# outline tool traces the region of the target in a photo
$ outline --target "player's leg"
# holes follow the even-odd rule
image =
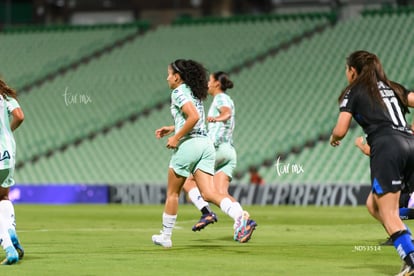
[[[206,139],[204,142],[205,146],[204,150],[202,154],[203,158],[196,164],[193,175],[196,183],[199,189],[201,194],[205,201],[210,202],[221,208],[221,210],[231,217],[236,221],[241,218],[243,210],[241,209],[240,205],[233,204],[232,200],[227,196],[216,191],[213,180],[213,176],[215,171],[216,155],[216,151],[211,141]]]
[[[379,214],[385,229],[390,236],[397,251],[401,258],[410,268],[414,268],[414,245],[411,239],[411,234],[407,231],[406,227],[399,217],[399,201],[400,191],[396,192],[389,192],[382,195],[373,194],[373,198],[377,205]]]
[[[245,228],[248,227],[246,222],[250,219],[248,213],[243,210],[238,202],[233,202],[229,196],[218,193],[215,189],[213,185],[213,177],[206,173],[201,170],[197,170],[194,174],[195,179],[198,186],[204,199],[220,207],[222,211],[232,218],[234,222],[233,228],[235,231],[234,239],[239,241],[239,234],[241,231],[242,224],[245,220],[246,223]],[[247,242],[250,238],[251,234],[241,241],[242,242]]]
[[[229,177],[224,171],[220,170],[214,176],[214,184],[217,191],[222,194],[227,195],[229,195],[227,196],[233,200],[231,201],[238,201],[228,193],[230,183],[230,179]]]
[[[380,217],[378,207],[374,199],[373,193],[371,192],[370,192],[367,198],[366,205],[368,212],[376,219],[382,224],[382,221]],[[390,236],[388,236],[388,237],[385,241],[380,243],[380,245],[387,246],[392,246],[393,244],[393,242]]]
[[[19,260],[23,258],[24,254],[24,250],[18,238],[18,236],[16,232],[16,218],[13,203],[9,200],[7,200],[5,204],[6,204],[6,208],[8,211],[11,219],[9,221],[9,234],[12,241],[13,245],[17,251],[19,256]],[[9,188],[15,184],[14,177],[14,168],[10,168],[9,170],[9,174],[7,178],[4,182],[3,184]]]
[[[177,217],[179,198],[180,192],[185,181],[186,177],[179,175],[175,173],[174,169],[169,168],[168,173],[168,183],[164,210],[162,218],[163,229],[159,235],[153,235],[152,238],[153,242],[158,245],[162,245],[164,247],[171,247],[172,243],[171,238],[173,229],[175,225]]]
[[[231,217],[236,221],[237,219],[241,217],[243,211],[239,205],[233,204],[232,200],[227,196],[219,193],[215,190],[213,182],[213,176],[207,173],[200,169],[199,169],[194,173],[194,177],[201,193],[202,197],[207,201],[212,203],[221,208],[222,211]]]
[[[201,218],[192,228],[193,231],[200,231],[208,225],[218,221],[217,216],[211,209],[208,202],[205,201],[201,195],[194,178],[191,174],[186,180],[184,184],[183,189],[188,195],[191,201],[201,213]]]
[[[9,177],[10,169],[0,170],[0,182],[3,183],[0,189],[0,243],[2,247],[6,253],[6,258],[0,263],[8,265],[16,263],[19,259],[18,253],[13,245],[12,240],[10,236],[11,231],[14,231],[14,209],[12,204],[8,197],[9,190],[8,186],[7,188],[3,187],[5,185],[7,185],[7,181]]]
[[[244,210],[238,201],[228,193],[229,186],[230,182],[230,178],[223,170],[219,170],[214,176],[214,183],[216,190],[225,195],[231,200],[233,205],[237,206],[237,209],[243,210],[243,212],[240,220],[236,220],[234,226],[234,237],[233,235],[234,240],[238,241],[243,243],[248,241],[250,239],[253,232],[256,228],[257,224],[254,220],[250,218],[250,214]]]
[[[371,191],[368,196],[367,198],[366,205],[368,211],[371,215],[372,216],[380,222],[382,222],[381,218],[380,217],[378,207],[374,199],[374,197],[372,191]]]
[[[237,200],[229,194],[229,188],[233,173],[236,167],[237,163],[237,157],[236,152],[233,146],[229,143],[222,143],[216,150],[216,172],[214,176],[214,183],[215,187],[218,192],[227,196],[232,201],[234,205],[238,205],[238,208],[243,209]],[[238,241],[243,243],[248,241],[251,237],[251,236],[257,225],[257,223],[252,219],[247,211],[243,211],[242,215],[241,220],[237,220],[234,226],[234,240]]]

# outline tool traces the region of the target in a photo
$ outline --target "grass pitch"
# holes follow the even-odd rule
[[[214,211],[219,215],[219,221],[199,232],[192,232],[191,227],[199,219],[199,212],[192,205],[180,205],[176,228],[173,233],[173,248],[166,249],[152,244],[151,236],[158,233],[161,228],[161,219],[163,206],[123,205],[70,205],[66,206],[16,205],[17,230],[26,255],[17,265],[0,267],[0,275],[43,275],[222,275],[390,275],[394,275],[399,271],[401,262],[394,248],[390,246],[378,246],[387,237],[382,226],[369,216],[364,207],[304,207],[282,206],[244,206],[259,224],[251,240],[245,244],[240,244],[232,240],[232,220],[214,206]]]

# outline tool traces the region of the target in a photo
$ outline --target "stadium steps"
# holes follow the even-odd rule
[[[279,107],[280,113],[276,107],[271,107],[273,117],[278,119],[276,123],[268,122],[267,128],[272,129],[273,133],[260,133],[270,139],[275,135],[275,142],[271,149],[275,149],[274,153],[263,154],[260,162],[256,163],[257,157],[252,158],[251,164],[260,167],[259,171],[268,183],[288,183],[295,181],[302,183],[317,183],[331,181],[337,183],[345,182],[364,183],[369,183],[369,169],[366,158],[353,146],[353,140],[362,134],[359,127],[350,131],[340,148],[332,149],[327,142],[330,134],[331,128],[335,125],[338,112],[335,100],[341,88],[346,86],[343,70],[346,56],[353,50],[365,49],[378,54],[390,79],[401,81],[406,87],[413,89],[414,85],[414,79],[411,75],[414,58],[409,44],[400,45],[397,52],[393,41],[398,41],[399,37],[407,37],[410,42],[412,38],[411,26],[414,22],[414,13],[405,13],[401,15],[392,13],[368,16],[349,21],[342,22],[320,34],[316,35],[296,48],[292,48],[282,55],[287,58],[278,57],[275,61],[265,61],[273,64],[261,67],[273,67],[279,78],[290,85],[285,86],[279,81],[271,85],[281,91],[288,89],[299,95],[296,100],[291,100],[291,94],[286,94],[280,98],[275,98],[276,102],[284,101],[285,105],[300,112],[293,112]],[[288,163],[301,163],[305,165],[307,172],[301,175],[288,174],[280,177],[274,167],[278,156]],[[237,142],[249,148],[249,150],[239,150],[241,161],[248,159],[251,152],[262,154],[257,150],[252,149],[256,143],[243,143],[244,135]],[[241,182],[248,183],[249,177],[246,170],[241,170],[238,176]],[[262,111],[257,114],[248,114],[250,120],[257,122],[264,116]],[[291,76],[312,86],[303,87],[290,78]],[[252,90],[256,85],[253,78],[248,81],[251,85],[246,90]],[[306,109],[306,105],[300,105],[300,102],[306,102],[311,105],[312,109]],[[382,32],[384,27],[390,35],[384,38]],[[296,125],[295,129],[301,131],[290,131],[290,125]],[[269,105],[262,105],[262,109],[268,110]],[[278,70],[279,64],[283,64],[283,70]],[[238,121],[247,120],[239,116]],[[412,118],[412,114],[407,117],[409,122]],[[306,97],[313,94],[314,99]],[[282,121],[285,127],[279,127]],[[260,130],[264,126],[260,126],[256,129]],[[287,71],[287,77],[282,71]],[[310,157],[310,151],[315,157]],[[294,68],[301,68],[297,72]],[[298,147],[294,144],[299,141]],[[282,138],[276,141],[276,137]],[[241,85],[250,85],[245,83]]]
[[[359,132],[350,132],[347,143],[336,149],[332,149],[326,143],[337,115],[337,107],[335,101],[339,89],[346,84],[343,71],[345,57],[349,54],[349,50],[364,46],[379,54],[386,68],[396,69],[387,71],[391,78],[400,79],[396,72],[406,71],[411,60],[405,59],[399,68],[387,66],[386,62],[392,62],[397,54],[392,47],[377,37],[369,41],[367,34],[355,32],[362,29],[372,33],[379,21],[396,19],[361,19],[341,23],[332,28],[326,28],[321,32],[316,32],[297,42],[284,47],[280,46],[274,51],[269,50],[267,57],[262,59],[256,58],[251,61],[242,61],[243,66],[231,68],[232,77],[237,85],[234,95],[238,110],[248,110],[238,113],[238,126],[236,130],[236,144],[239,154],[241,166],[236,179],[245,183],[247,165],[258,164],[262,174],[274,177],[275,172],[272,166],[277,156],[283,156],[287,162],[303,164],[306,171],[312,175],[307,179],[288,174],[285,180],[278,178],[270,180],[275,183],[284,183],[300,180],[310,180],[327,179],[333,182],[348,180],[354,164],[364,164],[357,167],[362,171],[352,176],[356,183],[366,178],[367,165],[363,163],[367,159],[353,147],[353,137]],[[145,179],[159,182],[165,179],[165,164],[151,163],[152,167],[146,165],[152,157],[142,161],[133,163],[139,172],[151,175],[157,179],[146,176]],[[165,160],[164,140],[153,147],[143,148],[139,151],[130,151],[130,155],[158,156],[157,161]],[[76,143],[67,145],[64,150],[52,153],[51,159],[39,158],[40,162],[53,162],[55,153],[66,155],[66,151],[76,149],[77,161],[84,150],[89,147],[89,139],[84,137],[76,148]],[[156,127],[152,118],[156,113],[153,109],[149,109],[146,116],[139,116],[139,123],[152,124]],[[94,135],[92,139],[103,139],[105,133],[116,128],[116,123],[111,127]],[[407,26],[411,26],[412,17],[408,16],[399,26],[405,26],[402,31],[407,33]],[[165,113],[169,101],[165,101],[159,110]],[[267,77],[269,81],[254,82],[257,77]],[[246,122],[254,127],[254,129],[245,128],[239,124]],[[413,79],[401,78],[408,87]],[[297,80],[315,84],[310,88]],[[253,113],[249,107],[252,102],[257,104]],[[351,152],[363,161],[353,161]],[[121,121],[122,132],[129,124]],[[26,179],[27,173],[24,167],[21,173]],[[274,95],[276,91],[283,91],[283,95]],[[153,129],[147,129],[152,133],[148,139],[153,139]],[[92,159],[98,164],[102,157]],[[257,103],[260,99],[259,95],[264,95],[262,102]],[[302,102],[314,105],[311,109]],[[271,102],[266,95],[273,95]],[[324,114],[318,110],[329,110]],[[264,113],[266,118],[261,126]],[[314,100],[310,95],[314,95],[318,100]],[[139,128],[135,132],[139,138]],[[254,134],[253,139],[248,139],[250,135]],[[141,180],[139,175],[134,181]],[[266,122],[275,124],[266,126]],[[292,131],[285,126],[292,126]],[[106,175],[108,170],[101,170]],[[351,160],[352,166],[346,163]],[[272,79],[279,80],[276,84]],[[124,184],[129,180],[123,179]],[[47,163],[43,166],[47,170]],[[256,112],[262,110],[266,113]],[[307,122],[312,127],[306,126]]]
[[[155,103],[151,106],[131,113],[125,112],[123,117],[90,131],[86,131],[84,130],[89,128],[87,126],[79,128],[79,131],[85,131],[84,133],[80,133],[79,135],[74,135],[71,132],[72,139],[53,147],[32,156],[30,156],[17,164],[18,168],[21,169],[27,164],[32,163],[39,163],[44,156],[49,161],[54,154],[69,150],[71,146],[78,147],[82,146],[83,143],[87,143],[91,139],[97,139],[101,134],[105,135],[114,129],[128,125],[127,121],[134,122],[139,119],[140,120],[152,115],[156,110],[169,110],[166,107],[169,103],[168,93],[165,93],[165,99]],[[251,66],[262,61],[264,57],[263,54],[260,58],[255,57],[250,60],[243,60],[229,69],[230,73],[237,73],[240,69],[242,67],[247,64]],[[330,24],[325,21],[316,21],[316,27],[302,33],[297,36],[306,39],[314,33],[322,31],[323,28]],[[279,48],[285,48],[295,44],[300,43],[300,38],[294,37],[292,40],[281,43],[268,51],[269,56],[277,54]],[[101,60],[109,59],[116,54],[132,54],[134,49],[134,43],[132,43],[130,47],[123,47],[121,51],[114,51],[111,55],[107,55]],[[89,69],[94,66],[91,62],[87,67],[79,68],[76,73],[86,73],[86,69]],[[75,74],[67,74],[63,77],[68,79],[62,83],[73,83],[74,79],[69,78]],[[147,35],[135,43],[146,43]],[[98,71],[104,69],[104,67],[95,67]],[[159,82],[159,80],[150,80],[151,83]],[[163,69],[165,65],[165,61],[162,60]],[[220,69],[226,61],[222,61]],[[152,57],[157,54],[160,54],[155,51]],[[96,125],[102,124],[102,122],[96,122]],[[91,121],[91,125],[95,125],[95,122]],[[218,55],[215,59],[221,59]],[[163,31],[168,33],[169,29]],[[52,81],[58,83],[56,79]],[[53,89],[48,93],[52,93]],[[153,136],[153,129],[151,133]]]
[[[0,41],[3,47],[0,55],[0,59],[9,65],[7,67],[3,67],[1,73],[10,85],[18,89],[20,93],[28,92],[33,87],[53,78],[58,74],[77,66],[82,62],[86,62],[95,55],[99,55],[108,50],[115,44],[120,43],[124,40],[134,35],[137,31],[143,31],[148,28],[146,22],[138,22],[133,24],[105,24],[93,26],[64,26],[34,27],[24,27],[6,28],[0,35]]]

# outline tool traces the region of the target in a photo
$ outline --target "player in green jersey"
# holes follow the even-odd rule
[[[171,113],[174,119],[174,125],[161,127],[155,131],[155,137],[160,138],[172,134],[168,139],[166,147],[173,150],[169,166],[167,192],[164,210],[162,218],[163,228],[160,235],[152,235],[152,241],[156,244],[167,248],[172,246],[171,236],[177,217],[179,195],[187,177],[193,175],[201,192],[206,200],[215,204],[236,221],[239,227],[242,222],[243,211],[239,204],[235,204],[229,197],[216,191],[213,181],[215,154],[214,146],[205,129],[204,108],[202,101],[207,95],[207,72],[201,63],[191,60],[179,59],[168,65],[167,81],[171,90]]]
[[[210,75],[208,86],[208,93],[214,98],[209,110],[207,119],[208,123],[208,135],[212,140],[214,144],[216,152],[215,170],[214,177],[214,185],[219,192],[228,196],[234,204],[240,204],[228,192],[230,182],[233,176],[233,173],[237,163],[237,156],[233,144],[233,133],[235,125],[235,108],[234,103],[230,96],[226,93],[227,89],[233,88],[233,83],[225,72],[218,71]],[[209,224],[216,222],[217,218],[216,214],[212,212],[208,204],[201,195],[197,187],[194,177],[190,176],[185,183],[184,188],[193,203],[202,213],[200,220],[192,228],[193,231],[199,231]],[[242,243],[247,242],[250,238],[257,225],[255,221],[251,219],[248,212],[244,211],[241,226],[234,225],[234,239]]]
[[[0,122],[1,126],[0,135],[0,244],[6,253],[6,257],[1,264],[8,265],[14,264],[23,257],[24,253],[23,249],[18,239],[16,232],[15,214],[13,205],[8,196],[10,188],[15,184],[14,177],[15,158],[16,148],[14,137],[12,132],[19,127],[24,119],[24,114],[17,100],[17,96],[15,91],[7,85],[4,81],[0,80]]]

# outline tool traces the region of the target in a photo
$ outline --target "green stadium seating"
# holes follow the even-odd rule
[[[2,46],[0,53],[0,59],[4,65],[1,69],[0,74],[12,86],[19,88],[29,84],[63,67],[67,66],[85,56],[91,55],[95,51],[102,49],[127,36],[137,31],[136,27],[132,26],[128,28],[113,25],[102,28],[85,28],[71,29],[57,28],[52,30],[48,29],[44,31],[33,29],[10,30],[4,33],[0,33],[0,43]]]
[[[159,110],[152,108],[160,101],[168,101],[169,91],[165,81],[167,64],[176,58],[189,57],[202,61],[211,70],[229,70],[275,48],[290,39],[327,22],[320,19],[304,23],[295,18],[273,24],[256,22],[244,23],[240,21],[222,24],[208,22],[186,25],[164,26],[141,37],[124,46],[38,88],[27,95],[23,95],[21,101],[27,112],[27,122],[16,134],[19,150],[18,157],[28,161],[32,156],[88,134],[135,112],[149,108],[153,111],[149,115],[80,144],[21,168],[17,174],[17,180],[24,183],[66,182],[127,184],[134,183],[165,183],[170,151],[165,148],[165,138],[159,141],[154,138],[154,132],[157,127],[172,123],[167,104]],[[272,163],[270,167],[260,167],[260,172],[265,178],[266,183],[369,183],[368,159],[353,144],[354,138],[362,134],[359,128],[352,129],[340,147],[332,149],[326,141],[318,142],[320,136],[329,134],[336,121],[338,112],[337,97],[346,84],[345,71],[345,57],[356,49],[365,49],[377,53],[383,62],[388,76],[410,87],[414,87],[414,77],[410,76],[413,60],[409,45],[392,43],[403,37],[410,37],[414,15],[395,16],[386,14],[363,17],[340,23],[295,44],[250,66],[243,67],[239,73],[230,75],[236,85],[229,93],[236,103],[236,121],[235,144],[238,154],[238,171],[244,173],[250,165],[260,165],[266,160]],[[297,149],[299,153],[287,155],[285,162],[302,165],[305,171],[299,174],[292,172],[279,176],[274,165],[279,155]],[[62,96],[67,86],[74,93],[91,95],[93,102],[87,105],[77,104],[66,106]],[[248,184],[248,174],[242,174],[242,178],[233,181]],[[316,143],[314,147],[303,147],[310,139]],[[261,36],[256,36],[258,27],[264,30]],[[382,27],[387,28],[387,36],[383,36]]]

